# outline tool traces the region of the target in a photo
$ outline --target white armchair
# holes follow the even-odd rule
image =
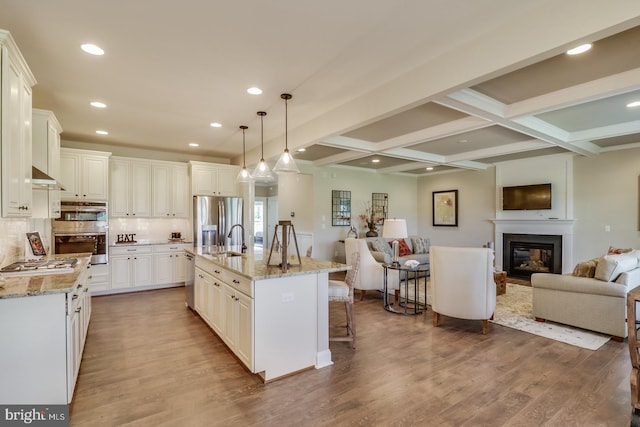
[[[360,300],[363,300],[367,290],[383,291],[384,269],[381,263],[377,262],[368,248],[366,239],[347,238],[345,241],[345,253],[350,254],[357,251],[360,255],[359,273],[354,284],[354,288],[360,290]],[[388,291],[392,291],[399,290],[398,281],[399,279],[398,274],[390,274],[387,283]]]
[[[496,287],[493,275],[493,250],[486,248],[437,247],[431,246],[431,269],[430,276],[432,296],[432,305],[434,326],[438,327],[438,319],[440,314],[457,318],[483,321],[483,334],[487,334],[488,320],[493,318],[496,305]]]

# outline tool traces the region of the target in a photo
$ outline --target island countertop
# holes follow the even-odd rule
[[[212,251],[206,247],[192,247],[186,249],[186,251],[210,261],[215,264],[248,278],[257,280],[308,274],[313,273],[329,273],[349,270],[351,267],[345,264],[313,258],[301,256],[301,264],[297,266],[298,260],[297,255],[289,255],[288,258],[290,265],[285,273],[280,266],[274,265],[267,266],[268,253],[255,254],[250,251],[246,254],[239,256],[230,256],[220,255]],[[239,248],[226,248],[226,252],[240,253]],[[279,264],[279,256],[276,262],[272,259],[270,264]]]
[[[32,274],[21,276],[3,276],[4,281],[0,282],[0,299],[11,298],[16,298],[57,293],[66,293],[72,290],[81,273],[86,269],[91,257],[90,253],[66,254],[68,258],[76,258],[78,261],[72,271],[67,273],[39,274]],[[57,256],[49,256],[44,259],[53,259]]]

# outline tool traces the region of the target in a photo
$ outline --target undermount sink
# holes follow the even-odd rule
[[[220,254],[221,255],[225,257],[233,257],[242,256],[242,254],[240,253],[228,251]]]
[[[242,254],[237,252],[229,251],[217,252],[219,251],[204,251],[201,253],[208,255],[210,255],[218,257],[235,257],[242,256]]]

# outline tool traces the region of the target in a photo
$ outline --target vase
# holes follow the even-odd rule
[[[377,237],[378,235],[378,233],[376,231],[370,230],[366,232],[365,236],[368,237]]]

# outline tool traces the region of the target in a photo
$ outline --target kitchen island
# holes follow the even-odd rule
[[[91,295],[88,282],[91,253],[67,255],[78,260],[74,267],[64,272],[38,271],[17,276],[6,276],[0,283],[0,340],[2,344],[0,354],[0,402],[4,404],[67,404],[72,400],[91,313]]]
[[[301,265],[296,265],[298,257],[289,257],[290,266],[285,273],[279,266],[268,266],[262,256],[251,253],[240,255],[236,252],[227,251],[221,255],[203,248],[192,248],[187,250],[196,256],[195,289],[195,310],[251,372],[258,374],[265,382],[298,372],[312,367],[321,368],[332,364],[328,328],[328,273],[349,270],[348,265],[305,257],[301,257]]]

